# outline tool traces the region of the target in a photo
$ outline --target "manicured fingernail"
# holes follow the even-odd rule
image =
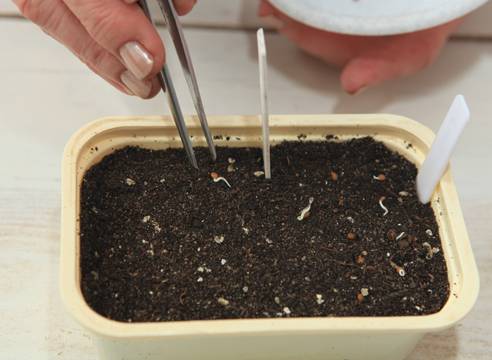
[[[147,98],[150,94],[152,87],[152,83],[149,81],[141,80],[135,77],[132,72],[126,71],[121,74],[121,80],[125,86],[129,88],[131,92],[138,96],[142,98]]]
[[[154,62],[152,56],[137,42],[132,41],[127,43],[121,47],[120,51],[120,55],[127,69],[133,73],[137,78],[141,80],[147,77],[151,72],[153,68]]]

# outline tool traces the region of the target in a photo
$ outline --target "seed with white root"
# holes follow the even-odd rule
[[[243,232],[247,235],[249,234],[250,230],[249,228],[243,227],[242,228]]]
[[[427,228],[426,233],[428,236],[433,236],[433,234],[432,230],[428,229]]]
[[[197,282],[203,282],[203,277],[198,277],[197,280]]]
[[[409,193],[406,191],[400,191],[398,194],[403,197],[409,196]]]
[[[392,261],[390,261],[390,265],[394,268],[401,277],[403,277],[407,274],[406,273],[403,267],[398,266],[397,264]]]
[[[148,215],[146,216],[144,216],[144,219],[143,217],[142,222],[146,223],[150,220],[150,216]]]
[[[228,306],[230,302],[226,299],[222,297],[219,297],[217,300],[217,301],[220,305],[227,306]]]
[[[405,232],[401,232],[396,238],[396,240],[400,240],[405,234]]]
[[[322,294],[316,294],[316,301],[318,305],[320,305],[324,303],[326,301],[323,298]]]
[[[302,210],[300,214],[297,218],[298,221],[302,221],[307,215],[310,212],[312,203],[314,202],[314,198],[312,197],[310,197],[308,206],[303,209]]]
[[[287,307],[285,307],[281,310],[287,315],[290,315],[291,314],[291,310]]]
[[[231,186],[229,182],[224,177],[218,176],[220,175],[215,172],[213,172],[210,174],[213,180],[213,181],[217,183],[217,182],[222,181],[230,188],[231,188]]]
[[[243,292],[246,292],[244,293],[248,292],[249,289],[248,286],[245,286],[242,288]]]
[[[262,171],[255,171],[254,174],[254,176],[259,177],[264,175],[265,173]]]
[[[426,257],[427,261],[428,260],[432,259],[434,255],[440,251],[440,249],[436,247],[432,247],[428,242],[424,242],[422,245],[426,251],[427,252]]]
[[[385,197],[384,196],[379,199],[379,203],[380,207],[384,210],[384,212],[383,216],[386,216],[389,212],[388,208],[385,207],[383,203],[383,202],[385,199]]]
[[[366,297],[367,296],[369,295],[369,291],[368,288],[361,288],[361,292],[362,296]]]
[[[227,260],[225,259],[221,259],[221,265],[225,265],[227,262]]]
[[[205,271],[204,267],[201,266],[197,268],[197,271],[203,273]]]
[[[128,186],[132,186],[136,185],[136,183],[133,179],[129,178],[126,178],[126,183]]]
[[[229,156],[228,161],[229,164],[233,164],[237,161],[233,158],[230,158]]]
[[[218,235],[214,236],[214,242],[217,242],[215,243],[220,244],[224,242],[224,237],[223,235],[217,236]]]

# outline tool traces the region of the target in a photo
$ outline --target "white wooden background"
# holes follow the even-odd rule
[[[93,360],[95,355],[89,336],[67,316],[59,300],[58,281],[60,160],[63,146],[71,134],[88,121],[105,115],[159,114],[167,111],[163,96],[147,102],[123,96],[92,74],[67,51],[25,20],[0,16],[0,84],[0,359],[62,359]],[[453,168],[465,217],[481,275],[481,293],[476,307],[460,325],[448,331],[426,337],[411,356],[410,360],[487,360],[492,358],[492,192],[490,188],[492,173],[492,36],[476,41],[467,37],[451,41],[436,64],[414,77],[389,83],[354,97],[343,94],[339,88],[337,71],[305,55],[278,35],[271,33],[267,37],[270,59],[271,110],[275,113],[345,113],[386,112],[406,115],[436,129],[454,95],[462,92],[469,101],[473,116],[453,159]],[[194,59],[207,111],[211,114],[256,114],[259,104],[254,33],[238,22],[233,21],[227,25],[236,29],[195,27],[186,31]],[[219,16],[206,21],[211,24],[226,18],[244,19],[242,10],[231,5],[234,1],[199,0],[199,4],[215,2]],[[194,111],[184,83],[180,78],[176,87],[183,96],[184,112]],[[9,3],[0,0],[2,12],[9,10]],[[178,71],[175,59],[170,57],[172,69]],[[205,11],[201,4],[197,10]]]

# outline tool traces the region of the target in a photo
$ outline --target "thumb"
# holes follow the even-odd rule
[[[382,57],[374,57],[360,56],[352,59],[345,65],[342,71],[340,79],[342,87],[348,94],[354,94],[366,88],[400,76],[407,75],[418,70],[414,63],[406,61],[402,63],[394,59],[390,59]]]

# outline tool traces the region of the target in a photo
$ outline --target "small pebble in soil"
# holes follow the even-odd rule
[[[338,174],[336,172],[332,171],[330,173],[330,177],[333,182],[334,180],[334,182],[338,180]]]
[[[255,177],[260,177],[264,175],[264,172],[262,171],[255,171],[254,174]]]
[[[351,241],[353,241],[357,239],[357,234],[356,234],[353,232],[349,232],[347,235],[347,239]]]
[[[367,297],[369,295],[369,291],[368,288],[361,288],[360,294],[361,292],[362,296]]]
[[[129,178],[126,178],[126,183],[128,186],[132,186],[136,185],[136,183],[133,179]]]
[[[227,262],[227,260],[225,259],[221,259],[221,263],[220,261],[221,265],[225,265]]]
[[[397,240],[396,239],[397,235],[397,231],[394,229],[389,229],[387,233],[387,238],[391,241]]]

